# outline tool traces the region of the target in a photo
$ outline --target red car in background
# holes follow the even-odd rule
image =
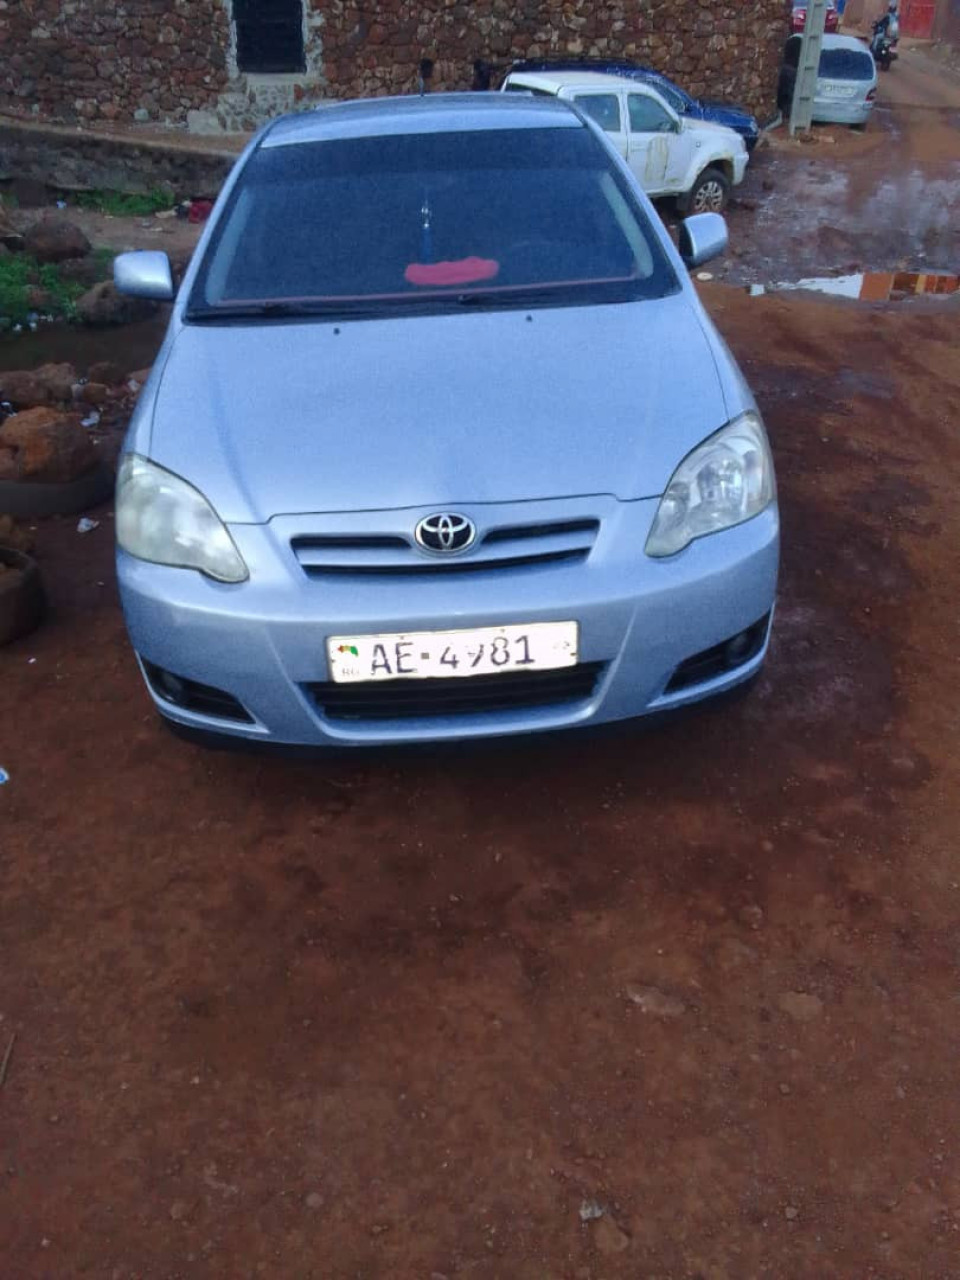
[[[807,14],[807,5],[803,3],[793,3],[792,10],[792,20],[791,29],[793,33],[803,33]],[[831,3],[827,9],[825,20],[825,31],[829,33],[836,32],[839,26],[839,16],[837,8]]]

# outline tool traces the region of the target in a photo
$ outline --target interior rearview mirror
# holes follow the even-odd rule
[[[722,215],[710,212],[689,216],[681,225],[679,235],[679,251],[686,265],[690,268],[695,268],[721,255],[727,248],[729,239],[726,221]]]
[[[114,261],[114,282],[118,291],[127,295],[161,301],[172,301],[175,293],[170,261],[166,253],[159,251],[136,251],[119,254]]]

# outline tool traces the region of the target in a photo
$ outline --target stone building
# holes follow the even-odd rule
[[[432,64],[431,89],[470,88],[476,59],[504,71],[514,57],[553,54],[632,56],[668,73],[694,93],[739,100],[765,116],[772,111],[780,52],[787,29],[788,0],[419,0],[161,0],[0,0],[0,111],[51,119],[185,123],[198,130],[250,127],[271,114],[315,99],[413,91],[422,61]]]

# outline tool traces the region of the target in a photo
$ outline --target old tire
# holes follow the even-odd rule
[[[708,212],[722,213],[728,203],[730,188],[730,181],[721,170],[709,166],[699,176],[690,190],[679,201],[680,212],[685,216]]]
[[[103,463],[76,480],[66,483],[51,483],[8,481],[0,481],[0,511],[17,517],[76,514],[97,505],[110,497],[114,488],[113,472]]]
[[[34,630],[42,620],[45,608],[45,597],[38,567],[33,559],[25,554],[10,548],[0,547],[0,610],[0,648]]]

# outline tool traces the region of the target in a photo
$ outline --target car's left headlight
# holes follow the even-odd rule
[[[677,469],[661,499],[645,549],[650,557],[664,557],[676,554],[697,538],[732,527],[756,516],[774,501],[776,491],[772,458],[764,426],[758,414],[750,411],[734,420],[691,452]]]
[[[248,570],[225,525],[205,497],[185,480],[137,454],[126,454],[118,471],[116,497],[116,528],[118,544],[127,553],[140,559],[168,566],[195,569],[220,582],[237,583],[247,580]]]

